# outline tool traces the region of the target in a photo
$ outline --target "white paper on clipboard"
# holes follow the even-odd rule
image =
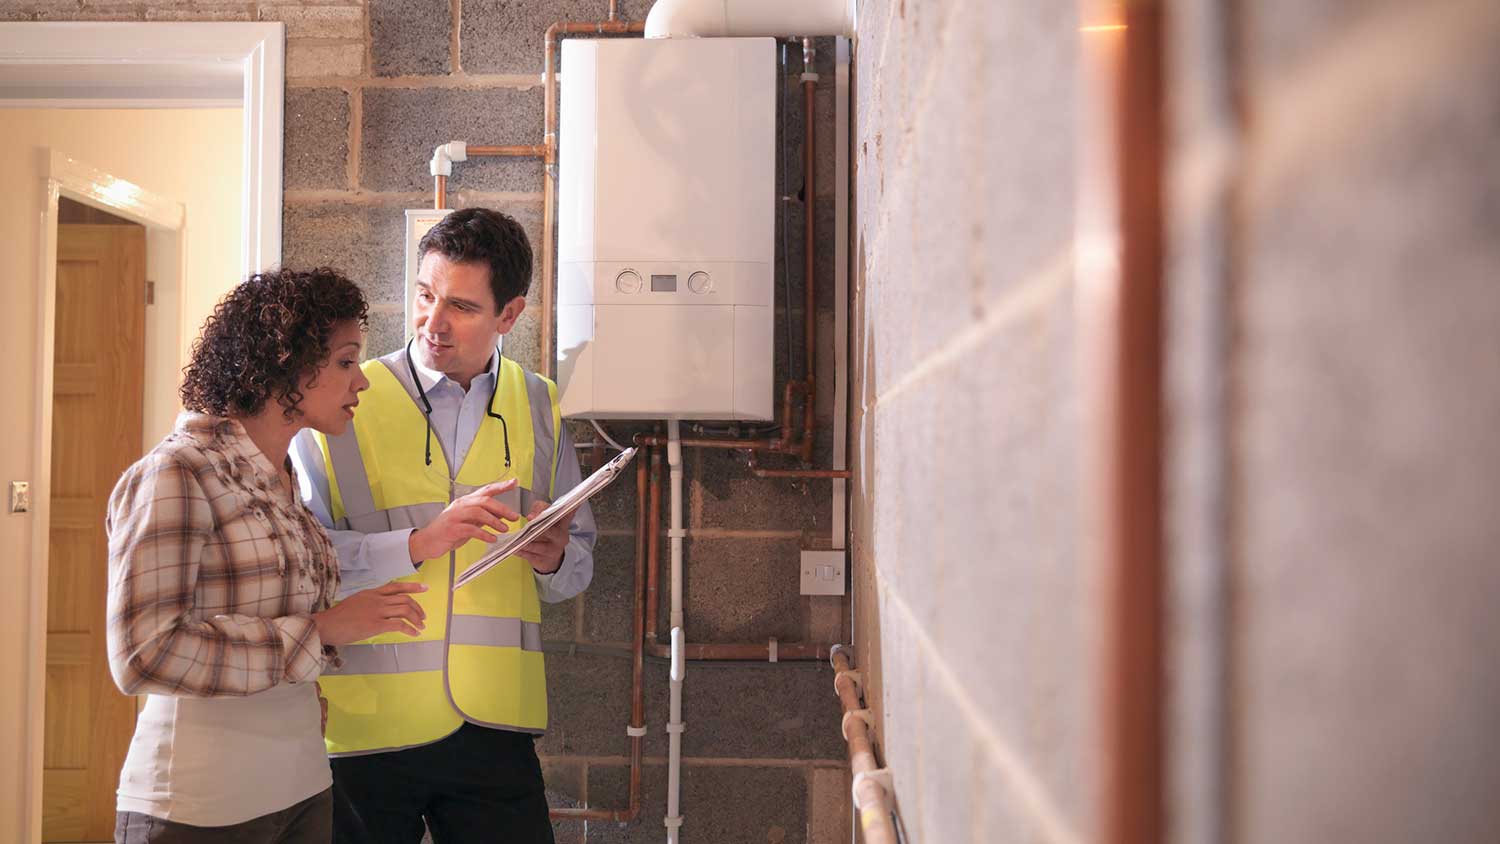
[[[555,501],[542,513],[528,522],[524,529],[514,534],[505,534],[473,565],[458,576],[453,585],[455,590],[474,580],[501,562],[515,554],[595,494],[615,480],[636,455],[637,449],[633,447],[627,449]]]

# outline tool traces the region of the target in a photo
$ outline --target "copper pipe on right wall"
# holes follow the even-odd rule
[[[1099,576],[1100,747],[1098,832],[1089,838],[1108,844],[1156,844],[1166,836],[1166,699],[1164,615],[1163,393],[1164,267],[1164,11],[1160,0],[1116,4],[1098,0],[1083,0],[1084,138],[1091,139],[1081,152],[1077,293],[1084,413],[1085,561]]]
[[[814,282],[816,266],[816,108],[815,95],[817,79],[813,71],[815,53],[810,37],[803,40],[804,70],[802,82],[804,122],[803,181],[804,243],[804,302],[805,372],[803,436],[799,455],[804,463],[810,463],[815,442],[816,416],[815,408],[816,386],[816,311]]]
[[[832,655],[830,661],[836,673],[834,685],[844,713],[842,730],[848,747],[851,775],[874,773],[880,768],[870,736],[874,729],[860,715],[868,712],[863,702],[861,687],[845,648],[841,645]],[[859,816],[862,841],[866,844],[897,844],[897,837],[889,803],[890,797],[882,786],[871,780],[863,779],[852,789],[860,803]]]

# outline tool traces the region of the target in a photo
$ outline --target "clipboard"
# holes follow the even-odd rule
[[[456,590],[473,581],[526,546],[591,497],[606,487],[619,476],[636,455],[638,448],[632,447],[622,452],[582,482],[557,499],[544,511],[526,524],[525,528],[513,534],[500,534],[501,538],[475,563],[455,579],[452,589]]]

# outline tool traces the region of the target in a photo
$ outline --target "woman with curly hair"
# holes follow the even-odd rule
[[[108,651],[112,676],[124,694],[147,696],[119,781],[116,842],[328,842],[331,835],[331,776],[323,745],[317,679],[340,645],[392,630],[415,635],[424,625],[423,612],[407,593],[422,590],[417,584],[386,584],[332,604],[339,582],[336,553],[315,517],[303,506],[287,452],[294,434],[307,426],[332,435],[344,431],[368,382],[357,365],[368,307],[358,286],[333,270],[283,270],[253,275],[219,302],[194,346],[180,392],[185,408],[173,432],[122,476],[109,501]]]

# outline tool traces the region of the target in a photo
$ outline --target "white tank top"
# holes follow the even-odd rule
[[[331,787],[331,774],[320,729],[321,713],[313,683],[283,684],[250,696],[207,699],[150,695],[139,716],[134,737],[121,772],[117,810],[128,811],[196,826],[228,826],[283,810]]]

